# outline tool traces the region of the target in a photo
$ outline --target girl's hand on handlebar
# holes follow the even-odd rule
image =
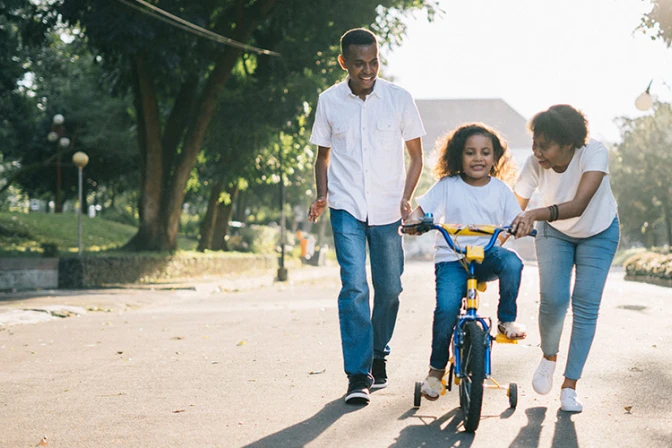
[[[402,221],[402,225],[400,229],[400,233],[411,235],[415,235],[419,234],[418,230],[418,226],[420,223],[420,221],[416,219],[410,219],[407,221]]]
[[[515,236],[516,239],[529,235],[532,231],[534,229],[535,215],[533,210],[530,210],[523,212],[516,217],[511,224],[512,232]]]

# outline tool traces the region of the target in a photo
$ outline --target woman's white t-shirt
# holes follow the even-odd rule
[[[417,201],[424,213],[432,213],[436,222],[456,224],[471,224],[510,225],[515,218],[521,213],[520,207],[511,189],[501,180],[491,177],[489,183],[483,186],[475,187],[464,182],[459,176],[445,177],[436,182],[423,196],[419,197]],[[459,260],[453,251],[449,246],[441,233],[436,232],[435,251],[435,263]],[[490,241],[490,236],[479,237],[459,237],[458,242],[462,248],[468,245],[479,245],[484,246]]]
[[[591,139],[586,146],[577,149],[567,169],[562,173],[558,173],[551,169],[542,169],[534,156],[530,156],[524,165],[514,189],[515,193],[522,198],[530,199],[535,189],[539,190],[541,197],[541,206],[548,206],[573,200],[584,172],[597,171],[605,173],[601,183],[582,215],[577,217],[549,222],[551,226],[569,236],[577,238],[583,238],[595,235],[605,230],[610,226],[617,214],[617,205],[610,186],[609,171],[608,167],[609,157],[607,148],[600,142]]]

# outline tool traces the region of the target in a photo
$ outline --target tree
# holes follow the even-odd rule
[[[120,83],[132,87],[136,112],[141,175],[140,223],[138,233],[129,243],[129,247],[151,250],[176,249],[178,224],[187,183],[203,145],[206,134],[219,103],[219,97],[242,53],[240,48],[220,45],[180,31],[120,3],[103,0],[64,0],[59,11],[68,22],[82,27],[92,47],[99,52],[110,73],[118,73]],[[313,1],[309,7],[301,0],[224,0],[217,2],[206,0],[167,0],[159,3],[162,8],[192,22],[238,41],[253,44],[280,52],[283,59],[260,56],[253,59],[259,68],[272,71],[285,66],[303,67],[307,77],[327,66],[322,53],[337,44],[340,34],[348,28],[374,23],[384,38],[395,39],[402,34],[401,13],[425,5],[424,0],[389,0],[382,2],[371,0]],[[294,57],[297,45],[307,50]]]
[[[643,16],[641,20],[640,28],[644,30],[648,30],[652,33],[651,35],[652,39],[662,39],[669,47],[672,43],[672,0],[653,0],[652,2],[653,6],[651,11]]]
[[[625,118],[621,120],[622,143],[619,144],[612,165],[612,185],[619,204],[621,222],[625,233],[635,240],[644,232],[645,236],[658,223],[663,224],[668,246],[672,247],[672,185],[669,180],[672,176],[672,105],[663,103],[655,103],[653,115],[632,119]],[[651,245],[651,241],[643,241]]]

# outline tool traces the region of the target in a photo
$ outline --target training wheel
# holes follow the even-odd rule
[[[516,383],[510,383],[509,386],[507,393],[509,400],[510,407],[515,409],[517,407],[518,401],[518,388]]]
[[[415,384],[414,397],[414,406],[415,408],[419,408],[421,404],[422,393],[421,392],[422,383],[420,382],[416,382]]]

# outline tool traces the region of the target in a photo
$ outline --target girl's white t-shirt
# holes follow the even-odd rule
[[[433,213],[435,222],[455,224],[471,224],[510,225],[517,215],[521,213],[520,207],[510,187],[499,179],[491,177],[488,184],[478,187],[472,186],[466,183],[458,175],[440,179],[422,196],[416,199],[424,213]],[[441,233],[436,232],[435,249],[435,263],[459,260],[453,251],[449,246]],[[458,244],[463,248],[468,245],[479,245],[484,246],[490,241],[490,236],[476,237],[459,237]]]
[[[566,171],[560,174],[551,169],[543,169],[533,155],[528,158],[522,170],[514,189],[515,193],[522,198],[530,199],[535,189],[539,190],[541,197],[541,206],[545,207],[573,200],[584,172],[597,171],[605,173],[601,183],[582,215],[574,218],[559,220],[548,223],[553,227],[571,237],[582,238],[593,236],[605,230],[610,226],[617,214],[617,205],[610,186],[609,171],[608,167],[609,159],[608,149],[600,142],[591,139],[588,144],[576,150],[574,155]]]

